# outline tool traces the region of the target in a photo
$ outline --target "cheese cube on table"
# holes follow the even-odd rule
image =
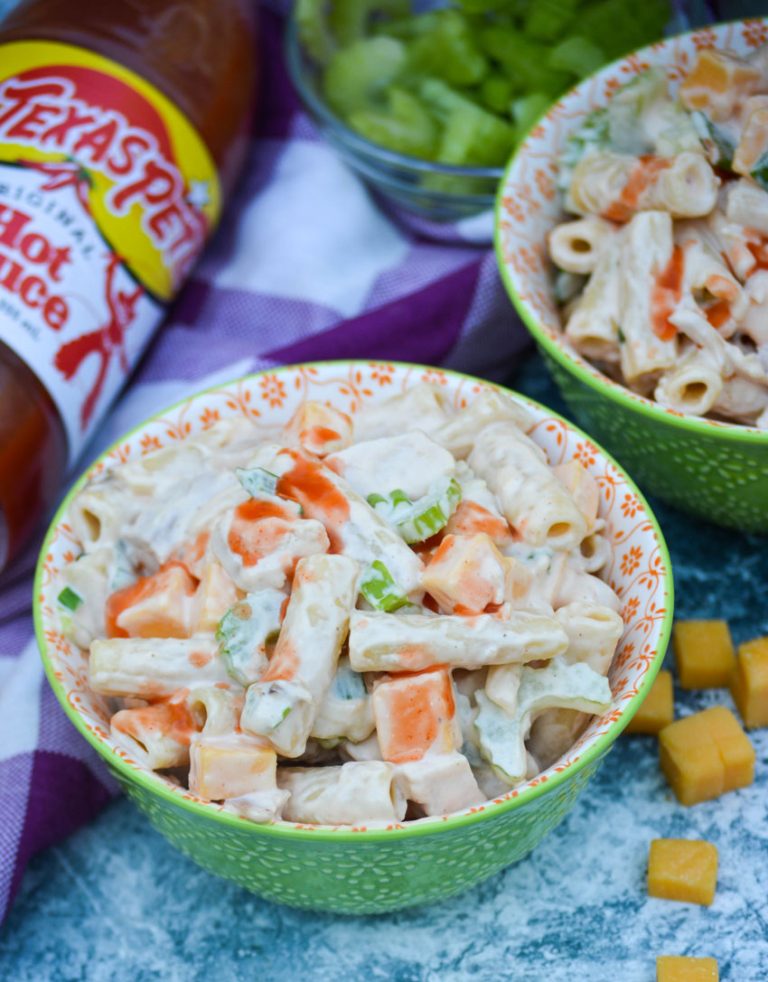
[[[673,647],[679,683],[685,689],[719,688],[728,686],[735,663],[734,649],[727,622],[722,620],[688,620],[675,622],[673,629]]]
[[[686,806],[717,797],[721,794],[751,784],[754,778],[754,749],[735,717],[726,707],[718,706],[676,721],[663,729],[659,735],[660,763],[661,769],[680,802]]]
[[[626,728],[626,732],[631,733],[656,734],[673,721],[674,713],[673,684],[671,672],[664,670],[660,670],[652,686],[640,707]]]
[[[696,958],[681,956],[658,956],[656,966],[656,982],[719,982],[718,962],[712,958]]]
[[[751,728],[768,726],[768,637],[762,637],[747,642],[739,646],[736,666],[730,680],[731,693],[745,726]]]
[[[717,848],[710,842],[679,839],[658,839],[651,842],[648,864],[648,894],[653,897],[699,904],[708,906],[713,902],[717,880],[718,858]]]

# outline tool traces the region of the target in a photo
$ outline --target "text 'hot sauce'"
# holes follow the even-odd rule
[[[244,155],[254,90],[254,3],[243,0],[112,0],[109,5],[83,0],[25,0],[0,23],[0,570],[52,500],[67,470],[118,391],[211,234]]]

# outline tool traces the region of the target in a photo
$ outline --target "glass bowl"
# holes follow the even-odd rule
[[[302,49],[293,19],[289,17],[285,39],[285,55],[289,74],[306,111],[320,132],[346,163],[367,185],[402,224],[416,233],[440,240],[491,243],[493,236],[493,211],[496,191],[503,172],[501,167],[467,167],[442,164],[397,153],[375,144],[358,134],[338,118],[326,104],[320,92],[317,68]],[[459,191],[452,189],[455,184],[461,185]]]

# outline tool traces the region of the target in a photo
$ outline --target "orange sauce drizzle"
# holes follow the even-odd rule
[[[659,173],[671,166],[671,160],[651,155],[644,155],[639,157],[629,174],[628,178],[617,199],[609,204],[603,212],[603,217],[609,220],[621,223],[629,221],[638,208],[639,201],[642,195],[656,180]]]
[[[294,460],[294,466],[279,479],[277,486],[278,494],[296,501],[302,505],[306,517],[318,520],[325,526],[331,545],[331,552],[336,553],[341,552],[342,529],[349,519],[349,502],[327,475],[326,470],[320,462],[311,460],[293,451],[287,451]]]
[[[653,332],[660,340],[667,341],[673,339],[677,332],[676,327],[668,320],[680,300],[682,292],[682,282],[684,270],[684,254],[682,248],[676,245],[673,249],[669,262],[656,278],[651,297],[651,324]]]

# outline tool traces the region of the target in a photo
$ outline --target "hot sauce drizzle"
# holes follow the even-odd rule
[[[671,166],[671,160],[651,155],[644,155],[639,157],[629,174],[628,178],[617,199],[609,204],[603,212],[603,217],[609,220],[622,223],[629,221],[638,208],[641,196],[656,180],[659,173]]]
[[[660,340],[667,341],[672,340],[677,333],[677,329],[668,319],[681,299],[684,268],[684,252],[680,246],[675,245],[668,263],[665,267],[657,276],[653,289],[651,299],[651,324],[653,332]]]
[[[277,494],[297,501],[302,505],[306,517],[318,520],[325,526],[331,543],[331,552],[336,553],[341,552],[343,527],[349,520],[349,504],[346,498],[327,475],[322,464],[307,458],[294,451],[286,451],[294,461],[293,467],[279,479],[277,486]]]

